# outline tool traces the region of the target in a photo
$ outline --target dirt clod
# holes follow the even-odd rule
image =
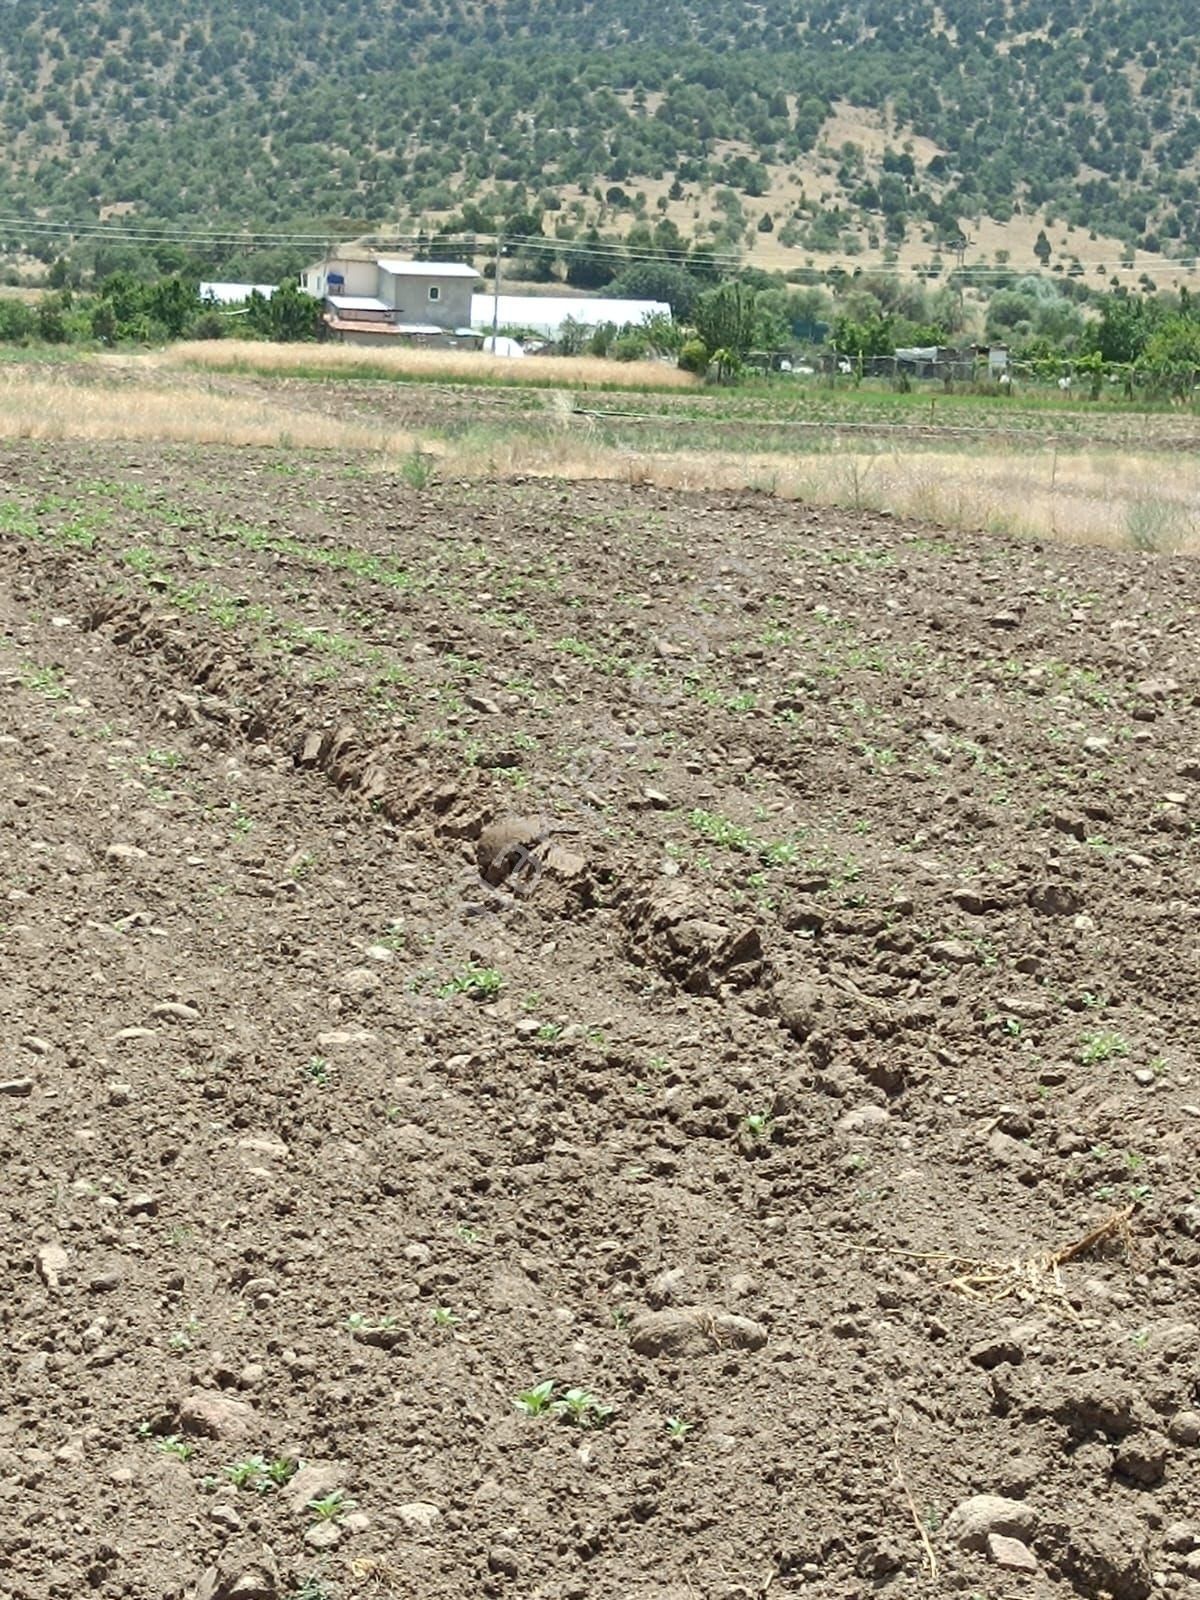
[[[216,1565],[206,1570],[197,1582],[194,1592],[194,1600],[277,1600],[281,1593],[279,1567],[271,1548],[239,1541],[226,1547]]]
[[[986,1548],[989,1537],[995,1534],[1014,1539],[1027,1540],[1037,1528],[1038,1517],[1035,1508],[1027,1503],[993,1495],[972,1496],[955,1506],[946,1523],[946,1534],[965,1549],[982,1551]]]
[[[185,1398],[178,1408],[178,1424],[182,1432],[219,1440],[237,1442],[252,1438],[261,1428],[260,1420],[253,1407],[246,1402],[217,1392],[198,1391]]]
[[[704,1306],[686,1306],[639,1313],[630,1324],[629,1338],[631,1347],[639,1354],[652,1357],[703,1355],[730,1348],[760,1349],[767,1341],[767,1329],[753,1319]]]

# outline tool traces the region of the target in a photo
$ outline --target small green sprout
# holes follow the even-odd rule
[[[306,1508],[318,1522],[330,1522],[353,1509],[357,1503],[341,1489],[334,1489],[324,1496],[307,1501]]]
[[[670,1437],[674,1440],[683,1441],[692,1430],[693,1424],[677,1416],[670,1416],[665,1419],[665,1426]]]
[[[238,1488],[250,1488],[261,1494],[267,1493],[284,1485],[297,1473],[299,1464],[294,1460],[282,1457],[268,1460],[260,1455],[252,1455],[224,1469],[224,1478]]]
[[[224,1477],[237,1488],[259,1487],[266,1477],[268,1469],[267,1463],[262,1456],[254,1455],[224,1468]]]
[[[551,1409],[555,1387],[555,1383],[551,1379],[518,1394],[513,1401],[515,1409],[524,1415],[533,1417],[545,1414]]]
[[[1095,1064],[1115,1058],[1126,1057],[1129,1053],[1129,1045],[1121,1034],[1109,1031],[1100,1031],[1085,1036],[1079,1047],[1078,1058],[1081,1063],[1087,1065]]]
[[[450,998],[462,993],[476,1000],[493,999],[501,990],[504,980],[497,970],[490,968],[467,967],[455,975],[438,990],[440,998]]]
[[[332,1592],[322,1581],[314,1577],[307,1577],[299,1588],[289,1594],[288,1600],[334,1600]]]
[[[592,1429],[602,1427],[612,1416],[614,1408],[601,1402],[588,1391],[572,1387],[550,1405],[551,1412],[561,1419],[581,1428]]]
[[[614,1407],[602,1403],[590,1392],[580,1388],[569,1388],[555,1399],[556,1383],[552,1380],[548,1380],[518,1395],[514,1401],[515,1408],[526,1416],[552,1415],[573,1425],[587,1429],[602,1427],[613,1414]]]
[[[360,1310],[354,1310],[346,1319],[346,1331],[361,1344],[376,1344],[387,1349],[395,1343],[400,1332],[400,1317],[365,1317]]]
[[[154,1445],[160,1452],[185,1462],[191,1458],[194,1453],[194,1447],[176,1434],[170,1434],[156,1440]]]
[[[245,835],[252,831],[254,827],[254,820],[245,812],[237,801],[232,801],[228,808],[232,816],[234,829],[238,834]]]

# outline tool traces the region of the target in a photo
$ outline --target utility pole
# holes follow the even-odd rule
[[[499,300],[501,284],[501,266],[503,246],[503,235],[499,234],[497,238],[494,278],[494,306],[492,336],[493,340],[492,355],[498,355]]]

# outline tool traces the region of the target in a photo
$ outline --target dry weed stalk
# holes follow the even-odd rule
[[[1128,1258],[1134,1248],[1130,1224],[1136,1208],[1131,1205],[1110,1213],[1104,1220],[1067,1245],[1051,1250],[998,1262],[946,1252],[917,1252],[856,1244],[852,1247],[864,1253],[898,1256],[923,1263],[949,1267],[955,1272],[948,1286],[972,1299],[994,1305],[1014,1296],[1029,1299],[1048,1297],[1065,1302],[1066,1290],[1059,1271],[1064,1264],[1088,1254],[1103,1244],[1118,1240]]]
[[[903,1468],[900,1451],[899,1423],[897,1420],[893,1432],[894,1455],[893,1460],[897,1482],[903,1493],[922,1544],[924,1557],[931,1580],[936,1581],[938,1574],[938,1563],[925,1525],[908,1484]]]
[[[368,1556],[351,1559],[348,1563],[349,1576],[358,1583],[364,1583],[369,1587],[359,1592],[382,1600],[416,1600],[417,1592],[412,1583],[400,1569],[383,1557]]]
[[[1103,1243],[1119,1239],[1127,1255],[1132,1247],[1130,1223],[1134,1210],[1132,1205],[1116,1211],[1076,1240],[1057,1249],[1003,1263],[959,1259],[950,1264],[966,1269],[950,1281],[952,1287],[972,1298],[994,1305],[1012,1296],[1035,1298],[1050,1296],[1061,1299],[1067,1294],[1059,1270],[1066,1263],[1089,1253]]]

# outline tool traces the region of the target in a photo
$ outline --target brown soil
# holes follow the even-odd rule
[[[738,498],[528,483],[412,486],[297,457],[58,446],[0,453],[0,770],[3,1230],[0,1594],[16,1597],[535,1596],[542,1600],[758,1600],[783,1594],[1184,1595],[1200,1574],[1200,1168],[1197,567],[1182,561],[1034,546]],[[515,1399],[549,1382],[595,1400],[527,1416]]]

